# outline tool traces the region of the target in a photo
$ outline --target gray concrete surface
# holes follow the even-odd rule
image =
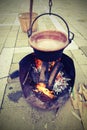
[[[29,0],[14,0],[16,1],[8,0],[0,0],[0,130],[19,130],[17,129],[24,130],[58,130],[65,130],[63,129],[72,130],[86,130],[86,123],[82,122],[83,121],[79,119],[73,115],[74,110],[71,104],[70,100],[68,100],[64,106],[59,110],[57,114],[56,115],[54,111],[43,111],[36,109],[32,107],[28,104],[27,103],[22,93],[21,87],[20,85],[19,78],[13,79],[8,78],[8,75],[19,69],[19,61],[26,55],[32,52],[33,51],[31,47],[29,45],[27,35],[26,33],[22,32],[18,17],[18,14],[29,10]],[[53,0],[52,12],[56,13],[62,16],[67,22],[71,31],[75,34],[74,40],[64,51],[64,53],[71,57],[73,60],[75,65],[76,75],[75,81],[75,85],[77,88],[79,83],[83,83],[87,84],[87,1],[85,0],[72,0],[74,1],[66,0]],[[59,19],[55,17],[51,17],[47,16],[49,17],[44,17],[38,20],[38,30],[53,29],[62,29],[63,31],[67,31],[65,26],[60,19]],[[48,12],[48,0],[34,0],[34,4],[33,11],[37,12],[39,14],[46,12]],[[11,100],[10,101],[9,95],[12,94],[16,94],[14,93],[19,92],[19,97],[17,101],[15,102]],[[14,95],[13,98],[15,98]]]

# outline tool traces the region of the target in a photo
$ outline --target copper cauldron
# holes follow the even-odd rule
[[[67,36],[64,32],[60,31],[50,30],[39,32],[33,33],[32,35],[32,28],[35,21],[40,17],[44,15],[48,15],[50,14],[49,13],[46,13],[42,14],[36,17],[36,18],[33,22],[29,30],[28,31],[29,43],[32,48],[33,48],[37,58],[38,58],[44,61],[53,61],[58,59],[62,57],[62,53],[65,48],[70,44],[74,37],[74,34],[73,33],[69,31],[69,28],[65,20],[60,16],[56,14],[52,13],[49,15],[53,15],[57,16],[58,17],[63,20],[63,21],[65,24],[67,28],[68,35]],[[69,35],[72,34],[72,36]]]

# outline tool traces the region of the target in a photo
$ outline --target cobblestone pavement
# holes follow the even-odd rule
[[[3,130],[19,130],[17,129],[26,130],[59,130],[57,129],[64,130],[64,129],[71,130],[83,130],[87,128],[86,123],[82,122],[82,120],[73,114],[75,112],[71,104],[70,100],[68,100],[64,106],[55,114],[55,112],[53,111],[45,111],[39,110],[34,108],[26,102],[24,97],[23,96],[18,76],[14,79],[10,79],[9,75],[15,72],[18,72],[19,68],[19,64],[20,60],[28,54],[33,52],[33,49],[29,46],[27,34],[22,31],[20,23],[18,17],[19,13],[26,12],[30,11],[29,10],[29,0],[13,0],[15,1],[9,0],[0,0],[0,129]],[[52,12],[58,14],[64,18],[69,26],[70,29],[75,35],[73,42],[64,50],[64,53],[71,57],[73,59],[75,67],[76,74],[75,81],[75,85],[77,88],[79,83],[83,83],[87,84],[87,1],[85,0],[76,0],[72,1],[68,0],[53,0]],[[38,20],[38,30],[60,29],[61,30],[67,32],[66,27],[62,21],[56,17],[54,16],[45,16],[39,19]],[[48,0],[34,0],[33,11],[38,13],[39,14],[44,13],[49,11],[49,7]],[[9,97],[9,95],[13,94],[13,98],[15,98],[14,94],[18,94],[20,96],[16,99],[12,100]]]

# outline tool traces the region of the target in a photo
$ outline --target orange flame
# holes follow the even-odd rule
[[[55,63],[55,61],[51,62],[49,62],[49,66],[48,71],[52,71],[51,70]]]
[[[61,73],[58,73],[57,77],[56,75],[56,80],[62,79],[62,77]]]
[[[41,67],[42,63],[43,62],[39,59],[35,59],[35,64],[37,69]]]
[[[50,98],[53,99],[54,97],[53,91],[51,91],[48,89],[47,89],[45,84],[43,83],[38,83],[36,86],[37,89],[33,91],[40,92],[42,92],[43,93]]]

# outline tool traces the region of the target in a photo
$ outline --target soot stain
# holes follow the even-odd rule
[[[23,98],[23,94],[22,91],[15,91],[17,92],[13,92],[8,94],[8,98],[12,101],[16,103],[18,103],[18,101],[22,96]]]

